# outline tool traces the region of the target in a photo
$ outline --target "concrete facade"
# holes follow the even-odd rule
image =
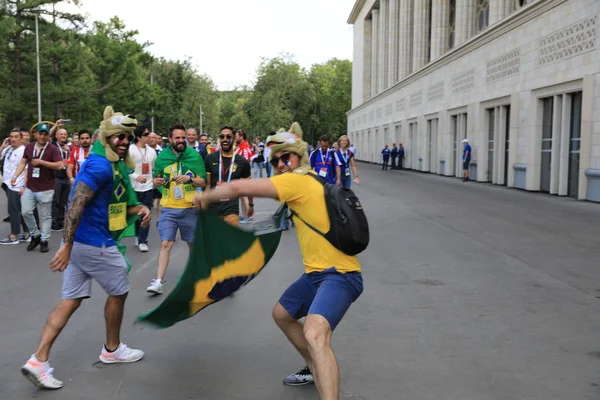
[[[462,138],[469,138],[473,151],[470,172],[473,180],[600,202],[600,1],[594,0],[357,0],[348,22],[354,26],[354,44],[352,109],[348,113],[348,135],[357,149],[357,159],[377,163],[384,144],[402,142],[406,150],[405,168],[449,176],[462,176],[461,164]]]

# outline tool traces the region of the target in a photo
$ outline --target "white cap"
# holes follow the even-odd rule
[[[464,141],[463,139],[461,143],[467,143],[470,141],[468,139],[464,139]]]

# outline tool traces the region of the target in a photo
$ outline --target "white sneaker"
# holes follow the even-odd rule
[[[149,250],[148,245],[145,243],[139,243],[138,248],[140,252],[148,252]]]
[[[108,352],[104,345],[99,357],[100,361],[107,364],[118,363],[130,363],[138,361],[143,358],[144,352],[140,350],[132,349],[128,348],[124,343],[120,343],[117,349],[113,352]]]
[[[152,283],[148,286],[147,291],[149,293],[155,294],[158,295],[163,293],[163,282],[159,279],[153,279]]]
[[[63,387],[63,382],[53,377],[54,369],[50,367],[49,362],[42,362],[38,361],[34,353],[27,362],[21,367],[21,371],[24,376],[35,385],[40,388],[51,389],[58,389]]]

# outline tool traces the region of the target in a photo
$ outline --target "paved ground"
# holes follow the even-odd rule
[[[356,189],[367,209],[372,232],[372,245],[362,256],[366,290],[350,310],[333,337],[342,372],[342,398],[428,400],[599,399],[600,385],[600,205],[411,172],[379,171],[376,166],[360,164],[362,183]],[[314,387],[289,388],[281,384],[282,377],[303,365],[270,318],[270,309],[286,286],[301,273],[301,262],[293,230],[285,233],[280,249],[266,270],[238,295],[204,311],[196,317],[163,332],[132,325],[135,316],[158,303],[144,292],[155,271],[158,235],[152,234],[152,251],[144,255],[132,249],[133,270],[131,276],[133,289],[128,301],[123,332],[124,342],[147,351],[146,359],[133,365],[104,366],[95,364],[103,341],[102,312],[104,297],[98,286],[94,286],[94,297],[82,306],[57,342],[51,359],[57,376],[67,384],[59,392],[40,392],[20,376],[19,368],[35,348],[46,315],[59,299],[60,274],[52,274],[47,267],[49,257],[38,253],[26,254],[24,246],[0,248],[0,398],[12,400],[33,398],[56,399],[316,399]],[[171,261],[167,284],[172,288],[185,262],[185,249],[179,244]],[[59,235],[52,236],[52,251],[57,249]],[[261,202],[262,210],[273,208],[273,203]],[[6,234],[9,224],[1,225],[0,234]]]

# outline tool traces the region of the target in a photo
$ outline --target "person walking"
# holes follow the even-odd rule
[[[133,189],[137,195],[137,200],[151,210],[153,205],[154,196],[153,173],[155,161],[157,157],[156,151],[148,145],[149,137],[150,133],[146,127],[142,125],[134,129],[134,142],[130,148],[129,153],[135,165],[135,169],[129,176]],[[149,248],[148,243],[149,227],[142,227],[139,219],[136,223],[136,234],[137,232],[136,245],[140,252],[148,252]]]
[[[319,139],[319,147],[312,152],[309,157],[309,161],[312,169],[321,177],[329,183],[335,183],[336,179],[336,175],[333,158],[333,152],[329,149],[330,142],[328,136],[321,136]]]
[[[56,146],[49,144],[49,126],[45,123],[41,123],[36,126],[36,142],[30,143],[25,147],[22,160],[11,178],[10,185],[15,186],[18,178],[27,166],[26,181],[26,188],[21,198],[22,214],[32,236],[31,240],[26,251],[33,251],[39,244],[41,253],[49,252],[48,242],[51,235],[52,213],[52,203],[54,195],[55,177],[54,171],[63,169],[63,160]],[[39,229],[34,216],[34,210],[37,206],[40,223]]]
[[[147,292],[156,295],[163,294],[164,280],[169,262],[171,251],[176,239],[177,230],[180,231],[181,239],[188,243],[188,248],[192,246],[196,226],[197,214],[193,204],[194,194],[198,187],[204,188],[206,176],[204,162],[198,152],[186,144],[186,130],[183,124],[177,123],[169,127],[169,137],[170,145],[161,151],[155,162],[155,166],[153,183],[155,187],[162,189],[162,197],[161,201],[162,209],[157,226],[161,241],[158,261],[157,276],[147,288]]]
[[[127,165],[132,166],[128,154],[131,132],[137,123],[133,117],[115,113],[109,105],[104,112],[99,141],[95,143],[90,156],[78,174],[71,195],[63,232],[63,243],[50,263],[51,270],[63,272],[62,299],[49,315],[37,349],[21,368],[21,373],[37,387],[48,389],[60,389],[64,383],[54,377],[54,370],[49,364],[50,351],[55,341],[83,300],[91,296],[92,279],[99,283],[108,296],[104,309],[106,328],[106,340],[100,352],[99,360],[104,364],[136,362],[144,356],[143,351],[130,348],[120,341],[120,331],[126,298],[130,288],[126,261],[117,248],[111,232],[126,227],[127,215],[137,215],[143,218],[142,225],[147,226],[151,220],[149,208],[139,204],[127,178]]]
[[[350,189],[352,180],[350,170],[351,167],[354,174],[354,182],[358,184],[359,182],[359,178],[355,161],[355,155],[349,148],[349,139],[345,134],[338,139],[339,149],[334,153],[335,159],[336,178],[337,176],[336,184],[341,185],[345,188]]]
[[[382,163],[382,170],[388,170],[388,165],[391,151],[390,150],[388,147],[387,143],[381,153],[383,162]]]

